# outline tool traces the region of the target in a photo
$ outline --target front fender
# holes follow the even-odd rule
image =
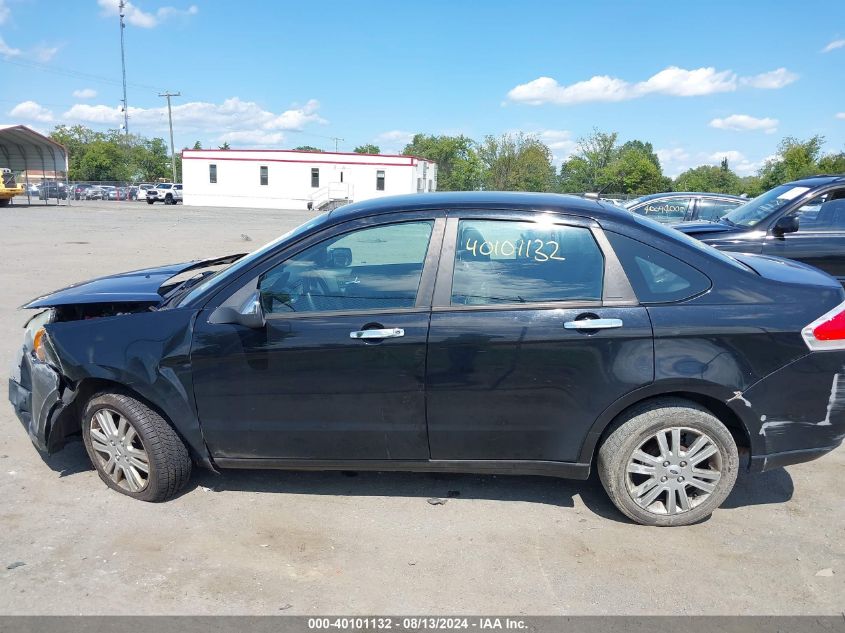
[[[183,309],[127,314],[95,319],[52,323],[45,326],[55,359],[64,377],[74,385],[89,379],[100,379],[119,383],[134,391],[163,412],[200,462],[212,466],[199,422],[194,401],[190,362],[191,339],[196,311]]]

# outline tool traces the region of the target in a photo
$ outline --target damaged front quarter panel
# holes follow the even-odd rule
[[[194,404],[190,368],[190,346],[195,311],[187,309],[129,312],[113,316],[53,322],[44,325],[48,350],[47,364],[40,362],[24,349],[19,382],[10,381],[10,397],[20,418],[25,423],[36,446],[46,452],[54,452],[64,445],[66,437],[79,431],[81,410],[88,398],[98,391],[122,389],[132,391],[165,416],[190,448],[196,460],[208,467],[213,468],[203,439]],[[26,403],[27,390],[31,396]]]

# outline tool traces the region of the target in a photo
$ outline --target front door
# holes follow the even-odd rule
[[[257,284],[267,321],[265,329],[209,323],[208,310],[198,315],[192,357],[197,408],[206,441],[214,458],[274,458],[343,460],[354,459],[427,459],[429,455],[425,419],[424,377],[432,282],[423,281],[437,260],[426,262],[429,248],[436,253],[440,241],[433,239],[434,219],[363,226],[318,242],[266,269]]]
[[[798,260],[819,268],[838,279],[841,283],[845,283],[845,189],[835,189],[812,199],[789,214],[798,216],[799,226],[798,232],[776,235],[770,230],[763,247],[763,253]]]
[[[622,395],[653,380],[653,350],[651,325],[645,308],[617,301],[615,306],[605,295],[605,277],[622,275],[620,268],[609,268],[592,230],[576,220],[569,224],[539,220],[467,219],[449,220],[430,327],[427,378],[429,436],[432,459],[459,460],[524,460],[577,461],[584,438],[597,416]]]

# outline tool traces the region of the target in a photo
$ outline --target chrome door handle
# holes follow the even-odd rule
[[[607,329],[619,328],[623,326],[623,322],[621,319],[609,318],[602,318],[598,319],[584,319],[566,322],[564,324],[564,329],[584,330]]]
[[[350,332],[350,338],[355,339],[381,339],[403,337],[405,333],[403,328],[387,328],[385,329],[370,329]]]

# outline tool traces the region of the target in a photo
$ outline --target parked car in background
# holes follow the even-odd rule
[[[115,186],[108,189],[107,195],[109,200],[130,200],[130,188],[125,186]]]
[[[38,449],[53,452],[79,433],[101,479],[116,491],[147,502],[173,498],[187,482],[194,462],[208,467],[526,473],[586,479],[594,467],[618,510],[639,523],[664,526],[693,524],[710,515],[729,495],[740,467],[738,447],[750,454],[749,470],[759,472],[813,459],[838,447],[845,436],[845,290],[829,275],[794,261],[748,254],[730,256],[641,216],[591,200],[548,194],[468,192],[390,197],[351,204],[318,217],[251,254],[146,269],[80,283],[30,302],[26,307],[43,311],[29,321],[9,385],[10,400]]]
[[[71,187],[71,194],[74,200],[81,200],[86,199],[86,192],[95,185],[84,183],[77,183]]]
[[[158,201],[168,204],[176,204],[183,200],[183,185],[171,183],[159,183],[153,188],[147,190],[146,193],[147,204],[153,204]]]
[[[721,250],[779,256],[801,261],[822,269],[845,284],[845,175],[824,175],[804,179],[778,186],[724,215],[718,222],[695,222],[677,225],[676,228]]]
[[[45,200],[52,198],[67,200],[68,196],[68,188],[64,182],[48,181],[41,184],[38,195],[40,199]]]
[[[101,199],[106,200],[111,199],[112,192],[116,187],[112,185],[99,185],[102,192],[102,196]]]
[[[644,215],[663,224],[677,224],[681,222],[697,220],[708,221],[715,221],[731,210],[745,203],[748,199],[728,194],[691,192],[673,192],[647,195],[625,202],[623,206],[630,211]]]
[[[99,200],[103,199],[105,191],[101,186],[94,185],[87,189],[84,194],[84,198],[87,200]]]

